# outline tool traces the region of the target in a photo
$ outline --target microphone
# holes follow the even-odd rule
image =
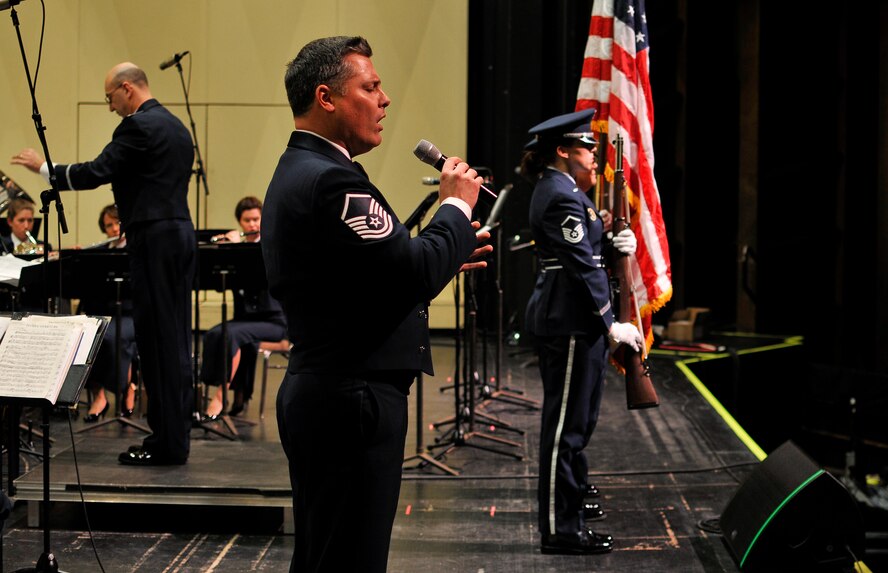
[[[478,233],[492,230],[500,224],[500,220],[504,205],[509,194],[513,187],[511,182],[501,189],[485,223],[478,231]]]
[[[439,185],[440,183],[440,178],[427,177],[423,177],[422,180],[422,184],[425,185]]]
[[[164,70],[168,68],[178,64],[184,57],[186,55],[190,53],[188,50],[183,52],[174,54],[173,56],[164,61],[160,65],[160,70]],[[1,1],[5,0],[0,0]]]
[[[415,147],[414,154],[420,160],[432,166],[439,171],[441,171],[447,156],[443,155],[434,144],[422,138]],[[490,190],[483,185],[479,187],[487,194],[478,194],[486,200],[494,200],[498,197],[494,192]]]
[[[6,10],[19,4],[23,0],[0,0],[0,11]]]

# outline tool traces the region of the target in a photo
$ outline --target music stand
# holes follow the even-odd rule
[[[77,431],[78,434],[96,429],[115,422],[137,429],[148,434],[152,433],[149,428],[134,421],[123,415],[125,402],[122,398],[121,392],[125,384],[120,378],[120,365],[123,294],[124,285],[128,285],[130,278],[129,255],[124,249],[82,249],[70,251],[67,264],[62,266],[62,280],[69,294],[63,298],[78,298],[82,300],[87,297],[107,300],[113,297],[115,312],[115,345],[114,368],[116,381],[114,394],[115,398],[115,416]]]
[[[43,430],[43,496],[41,516],[43,523],[43,552],[39,557],[34,567],[17,569],[15,573],[58,573],[59,569],[58,563],[50,548],[50,442],[48,438],[50,427],[50,412],[53,406],[71,407],[76,405],[102,341],[110,319],[106,317],[93,317],[101,320],[87,358],[84,364],[75,364],[71,365],[59,394],[54,404],[42,399],[0,397],[0,402],[16,405],[20,408],[26,406],[41,407],[43,419],[41,426]],[[27,314],[13,313],[13,319],[19,319]]]
[[[199,283],[203,289],[222,292],[222,345],[223,375],[221,385],[223,401],[222,412],[219,417],[229,434],[223,433],[202,420],[199,409],[196,413],[197,426],[232,440],[236,439],[239,434],[228,412],[227,386],[230,381],[227,330],[227,290],[260,290],[267,289],[267,282],[260,244],[256,243],[222,243],[207,245],[199,245],[198,252]]]

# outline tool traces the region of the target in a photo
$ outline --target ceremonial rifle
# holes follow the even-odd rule
[[[643,342],[641,351],[636,351],[627,344],[621,344],[614,353],[614,361],[623,368],[625,374],[627,405],[628,409],[641,409],[659,406],[659,400],[651,379],[649,365],[646,358],[646,347]],[[642,321],[632,282],[630,262],[634,255],[628,255],[615,250],[613,254],[614,265],[613,274],[617,284],[618,322],[635,323],[644,338]],[[615,192],[613,230],[614,235],[630,227],[628,199],[626,193],[623,166],[623,137],[618,134],[615,141],[615,164],[613,186]]]

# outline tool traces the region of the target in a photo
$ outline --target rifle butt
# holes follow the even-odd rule
[[[624,348],[623,356],[624,360],[627,405],[629,410],[659,407],[659,398],[653,385],[649,370],[643,362],[640,354],[629,348]]]

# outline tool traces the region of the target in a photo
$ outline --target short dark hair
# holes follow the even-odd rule
[[[295,118],[308,112],[312,104],[315,90],[319,85],[325,84],[340,95],[344,94],[344,83],[354,73],[344,61],[346,56],[353,53],[372,58],[372,50],[367,40],[359,36],[336,36],[313,40],[304,46],[293,60],[287,64],[284,81],[289,104]]]
[[[108,215],[115,219],[119,222],[120,220],[118,209],[116,204],[109,204],[104,207],[100,212],[98,219],[99,228],[104,234],[105,230],[104,223],[104,219],[105,215]]]
[[[236,204],[235,213],[236,220],[239,221],[241,216],[245,211],[253,209],[259,209],[261,212],[263,204],[261,200],[253,196],[248,196],[243,198]]]
[[[11,200],[9,203],[7,213],[7,218],[9,221],[13,220],[18,213],[25,210],[30,210],[32,214],[36,212],[36,206],[32,201],[19,197]]]

